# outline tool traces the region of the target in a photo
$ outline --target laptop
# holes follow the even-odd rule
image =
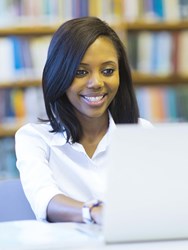
[[[108,153],[107,172],[107,189],[105,201],[103,224],[102,228],[105,242],[110,243],[133,242],[144,241],[182,239],[188,239],[188,123],[180,123],[176,124],[169,124],[157,125],[152,128],[144,128],[137,125],[119,125],[113,135],[110,148]]]

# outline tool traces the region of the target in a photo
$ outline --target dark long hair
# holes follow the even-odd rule
[[[54,132],[59,132],[66,131],[67,137],[67,141],[71,138],[73,142],[77,142],[80,140],[82,133],[82,128],[75,114],[73,106],[69,101],[66,95],[66,91],[72,83],[80,63],[88,47],[100,36],[108,37],[112,42],[118,54],[119,65],[120,83],[116,96],[109,106],[109,110],[116,124],[117,123],[137,123],[139,114],[138,107],[134,91],[130,69],[127,58],[126,52],[123,44],[114,30],[106,23],[95,17],[83,17],[70,20],[61,25],[58,30],[54,33],[49,47],[47,59],[43,72],[42,84],[45,104],[47,115]]]

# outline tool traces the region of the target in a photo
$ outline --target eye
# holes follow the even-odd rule
[[[85,70],[83,69],[78,69],[76,72],[76,77],[80,78],[83,77],[89,73]]]
[[[109,69],[105,69],[102,71],[103,75],[107,76],[111,76],[114,72],[115,70],[111,68],[107,68]]]

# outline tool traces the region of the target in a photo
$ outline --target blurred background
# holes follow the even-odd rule
[[[69,19],[84,16],[97,16],[109,23],[116,31],[125,45],[131,67],[136,94],[140,110],[140,116],[147,119],[153,123],[178,122],[188,122],[188,48],[188,0],[0,0],[0,160],[0,179],[17,177],[14,138],[16,130],[25,123],[36,121],[38,117],[45,118],[45,112],[41,88],[41,78],[49,44],[52,35],[61,23]]]

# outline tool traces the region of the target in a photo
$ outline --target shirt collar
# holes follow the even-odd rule
[[[107,148],[110,143],[111,135],[116,128],[116,125],[110,113],[109,114],[109,125],[108,129],[106,133],[100,142],[93,156],[93,158],[99,154],[100,153],[104,151],[106,151]]]
[[[61,146],[66,144],[67,143],[66,140],[66,132],[60,133],[62,132],[56,132],[58,133],[54,133],[54,134],[51,141],[51,145],[57,146]]]

